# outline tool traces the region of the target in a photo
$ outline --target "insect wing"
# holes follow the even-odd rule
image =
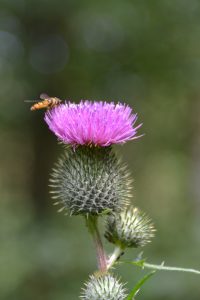
[[[51,99],[51,98],[48,94],[44,93],[43,93],[41,94],[40,95],[40,99],[44,100],[47,99]]]

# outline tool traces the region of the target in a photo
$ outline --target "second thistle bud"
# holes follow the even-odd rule
[[[120,282],[117,278],[110,274],[104,274],[100,275],[91,275],[89,281],[85,283],[85,287],[82,294],[81,298],[87,300],[122,300],[126,299],[127,294],[126,293],[126,289],[124,288],[124,284]]]
[[[131,207],[127,207],[126,210],[119,213],[115,213],[109,216],[107,220],[105,236],[107,240],[123,248],[130,247],[138,247],[146,245],[151,239],[154,235],[155,230],[153,225],[151,221],[145,214],[141,212],[136,208]]]

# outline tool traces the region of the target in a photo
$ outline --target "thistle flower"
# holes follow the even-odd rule
[[[130,190],[131,190],[129,174],[126,169],[118,160],[110,147],[103,148],[99,147],[94,147],[80,146],[75,151],[71,148],[68,149],[63,157],[59,161],[56,167],[53,171],[51,181],[53,189],[52,192],[55,198],[68,210],[69,214],[74,215],[81,214],[85,215],[92,214],[99,214],[104,212],[121,211],[127,203],[128,196],[130,198]]]
[[[113,243],[120,246],[121,248],[132,247],[136,247],[145,246],[151,239],[154,235],[155,230],[150,218],[148,218],[145,214],[141,212],[136,208],[131,207],[127,207],[125,210],[118,214],[116,213],[109,216],[107,220],[105,236],[109,242]]]
[[[126,290],[124,287],[124,284],[110,274],[105,274],[103,275],[92,275],[87,283],[85,283],[85,287],[81,296],[82,299],[87,300],[123,300],[127,297]]]
[[[137,119],[137,115],[132,113],[131,108],[127,105],[102,102],[82,101],[78,104],[67,102],[56,107],[48,111],[45,116],[45,120],[52,132],[57,136],[59,140],[66,144],[69,144],[73,146],[82,145],[98,145],[103,147],[115,144],[121,144],[126,142],[126,141],[138,138],[137,131],[142,124],[135,127],[134,126]]]

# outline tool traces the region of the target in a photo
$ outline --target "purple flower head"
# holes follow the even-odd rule
[[[60,105],[46,112],[45,116],[45,120],[51,131],[53,131],[60,141],[66,144],[71,144],[72,146],[83,145],[96,145],[105,147],[114,144],[121,144],[126,142],[126,141],[138,138],[140,136],[136,136],[138,128],[143,124],[133,127],[137,119],[137,114],[132,113],[132,109],[127,105],[118,103],[118,104],[102,102],[81,101],[78,105],[70,102]]]

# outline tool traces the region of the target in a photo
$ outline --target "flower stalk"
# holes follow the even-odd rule
[[[103,273],[107,271],[107,258],[104,250],[103,245],[99,231],[98,226],[98,216],[88,215],[89,216],[85,218],[86,220],[86,224],[90,233],[91,233],[95,246],[96,250],[98,265],[99,270]]]
[[[112,254],[109,258],[109,259],[107,263],[107,269],[109,270],[115,263],[120,257],[123,254],[124,250],[120,245],[118,246],[116,246]]]

